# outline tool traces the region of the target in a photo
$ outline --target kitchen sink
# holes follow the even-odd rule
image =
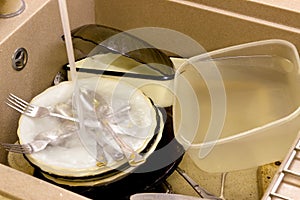
[[[128,30],[144,27],[161,27],[182,33],[198,43],[208,52],[232,46],[260,40],[273,39],[286,40],[300,48],[299,36],[300,32],[299,24],[288,22],[287,17],[293,17],[294,21],[300,17],[300,4],[293,1],[294,6],[282,4],[277,6],[273,1],[264,0],[260,1],[242,1],[238,4],[216,0],[217,1],[193,0],[188,1],[170,0],[125,0],[121,1],[113,0],[108,1],[98,0],[67,0],[71,30],[86,24],[100,24],[122,30]],[[14,143],[18,140],[17,135],[18,121],[21,115],[4,104],[9,93],[13,93],[29,101],[37,95],[54,84],[54,79],[68,61],[64,42],[61,37],[63,32],[57,0],[47,0],[33,1],[25,0],[26,8],[21,14],[11,18],[0,18],[0,60],[1,66],[0,89],[1,113],[0,117],[1,123],[0,142]],[[0,199],[85,199],[85,197],[64,189],[54,184],[43,181],[33,176],[33,170],[24,159],[22,155],[10,155],[0,147],[0,171],[1,175],[0,188]],[[225,198],[229,200],[241,199],[254,200],[261,199],[284,157],[275,161],[241,169],[236,169],[227,173],[224,190]],[[209,172],[202,169],[193,161],[193,157],[189,154],[185,154],[179,166],[202,187],[218,197],[221,193],[222,171]],[[195,196],[199,196],[185,179],[176,170],[165,179],[169,185],[169,189],[175,193]],[[12,62],[14,58],[23,56],[26,51],[27,56],[25,65],[20,68],[15,68]],[[195,56],[195,50],[185,51],[185,58]],[[22,185],[27,185],[26,189],[20,189]],[[174,56],[172,52],[167,52]]]

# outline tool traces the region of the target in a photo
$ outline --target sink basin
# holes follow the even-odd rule
[[[198,154],[203,146],[211,115],[211,100],[202,78],[190,71],[183,75],[196,78],[193,88],[198,91],[199,82],[202,87],[197,97],[200,101],[201,119],[201,125],[191,136],[187,136],[180,132],[177,133],[190,147],[180,166],[202,186],[213,194],[218,194],[220,190],[220,173],[224,171],[231,171],[227,176],[225,198],[255,200],[260,199],[257,172],[258,166],[283,158],[293,140],[297,129],[299,96],[298,95],[298,59],[295,55],[295,48],[289,43],[278,40],[276,45],[267,42],[239,46],[235,45],[271,38],[280,38],[291,42],[299,48],[299,28],[296,22],[286,22],[286,16],[299,18],[298,10],[291,11],[290,7],[279,8],[268,3],[263,4],[255,1],[242,1],[238,4],[228,2],[212,1],[178,1],[142,0],[134,2],[127,0],[120,1],[116,0],[107,1],[99,0],[72,0],[68,5],[69,16],[72,29],[82,25],[98,23],[122,30],[127,30],[139,27],[163,27],[178,31],[192,37],[204,47],[210,53],[197,56],[198,62],[207,63],[207,57],[213,58],[222,76],[226,93],[226,112],[223,130],[213,149],[209,149],[208,154]],[[4,102],[9,93],[13,92],[28,101],[52,85],[56,74],[67,61],[65,46],[61,39],[62,31],[57,0],[42,0],[37,2],[26,1],[26,8],[23,13],[16,17],[8,19],[0,19],[0,54],[1,72],[0,101]],[[87,199],[81,196],[53,185],[27,174],[25,170],[12,165],[11,160],[7,161],[7,152],[0,148],[0,169],[4,181],[0,181],[0,198],[54,199],[64,197],[68,199]],[[0,105],[1,111],[1,128],[0,141],[12,143],[17,140],[17,123],[20,115],[3,104]],[[254,72],[251,64],[247,66],[233,65],[231,60],[222,60],[221,57],[244,56],[261,54],[268,55],[273,52],[278,56],[271,59],[278,67],[271,66],[271,75],[267,65],[261,65],[262,69]],[[22,71],[15,71],[11,66],[11,58],[15,50],[21,47],[26,48],[28,53],[28,63]],[[174,173],[167,179],[172,185],[175,193],[198,196],[181,177]],[[42,193],[33,193],[31,189],[21,190],[23,184],[30,185],[34,190],[49,191]],[[180,108],[176,106],[178,116],[175,121],[178,125],[181,119]],[[192,120],[183,122],[189,127]],[[191,53],[187,52],[186,56],[195,56]],[[232,48],[224,48],[229,46],[236,46]]]

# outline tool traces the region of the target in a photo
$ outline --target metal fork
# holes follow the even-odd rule
[[[5,102],[8,106],[16,110],[22,114],[27,115],[27,116],[36,118],[49,116],[56,117],[68,120],[75,122],[79,122],[79,120],[75,118],[70,116],[57,113],[52,111],[50,107],[45,107],[32,104],[11,93],[10,93],[7,99],[10,102]],[[130,110],[130,106],[125,106],[116,111],[116,112],[108,114],[106,117],[108,118],[112,118],[114,114],[120,114],[129,110]],[[92,127],[95,126],[95,123],[89,120],[86,121],[87,125]]]
[[[10,93],[7,99],[10,102],[5,102],[7,105],[21,113],[28,116],[33,117],[42,117],[51,116],[60,118],[76,122],[78,122],[79,121],[75,118],[68,116],[62,115],[57,113],[51,112],[50,108],[46,107],[39,106],[37,105],[31,104],[22,99],[11,93]]]
[[[52,141],[50,140],[36,140],[30,143],[24,144],[16,144],[4,143],[0,143],[0,147],[1,146],[6,150],[11,152],[25,154],[29,154],[40,151],[46,148],[46,146]]]
[[[76,126],[71,126],[64,122],[64,126],[62,126],[58,129],[46,131],[44,131],[40,133],[35,136],[32,142],[24,144],[20,144],[0,143],[0,144],[5,150],[17,153],[28,154],[34,153],[43,150],[50,144],[55,144],[59,143],[63,141],[63,139],[67,138],[76,133]]]

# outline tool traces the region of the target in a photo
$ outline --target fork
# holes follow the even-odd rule
[[[46,148],[46,146],[52,141],[50,140],[36,140],[34,141],[29,143],[23,144],[18,144],[4,143],[0,143],[0,147],[1,145],[5,150],[16,153],[25,154],[29,154],[37,152],[42,150]]]
[[[68,126],[64,126],[66,127],[61,127],[60,129],[47,131],[42,132],[36,135],[33,141],[25,144],[20,144],[0,143],[0,144],[5,150],[17,153],[28,154],[34,153],[43,150],[50,144],[56,144],[60,142],[64,139],[76,133],[76,129],[74,125],[74,127]]]
[[[68,116],[67,116],[52,112],[50,108],[48,107],[44,107],[32,104],[29,103],[22,99],[11,93],[10,93],[7,99],[10,102],[5,102],[8,106],[16,110],[21,113],[30,117],[42,117],[51,116],[60,118],[68,120],[75,122],[77,122],[79,121],[75,118]]]
[[[50,107],[39,106],[28,102],[15,95],[11,93],[10,93],[7,99],[10,102],[5,102],[8,106],[14,109],[22,114],[35,118],[42,117],[50,116],[68,120],[75,122],[79,122],[79,120],[75,118],[70,116],[57,113],[52,111]],[[112,118],[115,113],[116,113],[120,114],[129,110],[130,110],[130,106],[125,106],[116,111],[116,112],[108,114],[106,117],[108,118]],[[87,125],[92,127],[96,124],[93,122],[88,120],[86,121]]]

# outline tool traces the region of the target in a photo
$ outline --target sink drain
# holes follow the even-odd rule
[[[18,48],[14,53],[12,57],[12,66],[15,70],[19,71],[23,69],[26,65],[28,60],[28,54],[26,49],[22,47],[23,48]]]

